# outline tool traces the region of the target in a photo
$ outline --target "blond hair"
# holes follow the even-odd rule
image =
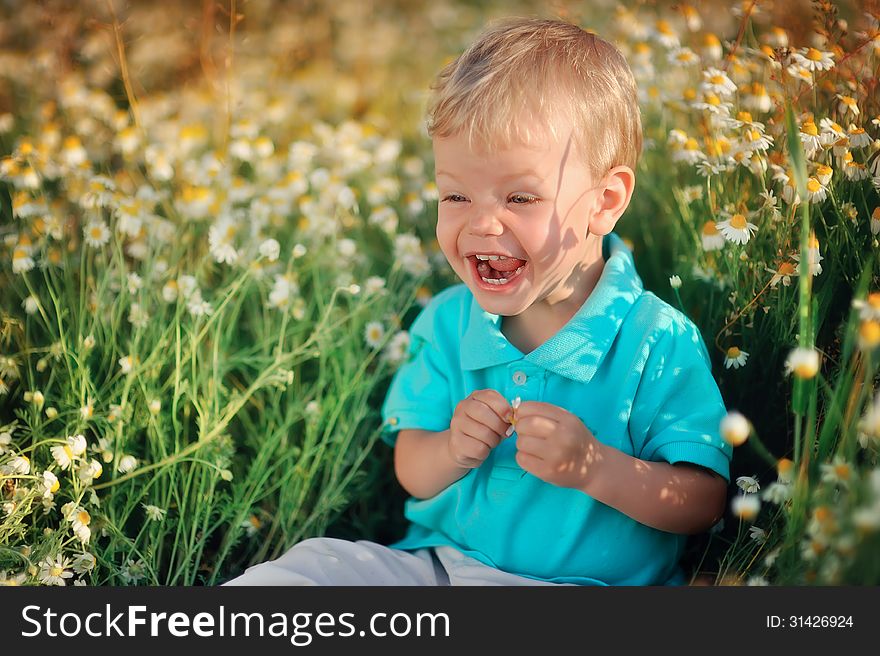
[[[464,53],[441,70],[432,86],[432,93],[427,112],[427,130],[431,137],[465,136],[472,147],[491,149],[519,144],[530,145],[549,132],[555,138],[569,138],[558,133],[560,119],[568,118],[574,126],[573,142],[592,174],[600,178],[612,167],[624,164],[635,170],[641,148],[642,136],[636,86],[631,70],[619,50],[605,40],[572,24],[558,20],[530,18],[514,18],[493,22]]]

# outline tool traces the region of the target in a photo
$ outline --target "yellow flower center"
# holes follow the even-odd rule
[[[684,145],[684,150],[693,151],[700,149],[697,142],[694,138],[688,138]]]
[[[809,192],[814,193],[818,192],[821,188],[821,184],[816,178],[810,177],[807,183],[807,188]]]
[[[737,119],[744,122],[749,123],[753,122],[752,116],[749,112],[745,111],[740,111],[737,115]]]
[[[68,445],[63,445],[63,449],[68,458],[72,460],[74,457],[74,455],[72,451]]]
[[[814,48],[809,48],[806,56],[808,60],[815,61],[822,61],[822,53],[818,50]]]
[[[82,510],[77,514],[77,518],[81,524],[85,525],[89,524],[90,520],[90,516],[88,512],[84,510]]]
[[[705,99],[705,101],[708,105],[719,106],[721,102],[717,95],[713,94],[708,94]]]
[[[703,235],[708,236],[713,236],[718,234],[718,231],[714,222],[712,221],[705,221],[702,231]]]
[[[100,227],[96,226],[90,229],[90,236],[94,239],[100,239],[103,235],[103,233]]]
[[[730,359],[734,359],[740,357],[741,352],[739,348],[734,346],[735,347],[730,347],[727,351],[727,357]]]
[[[730,222],[731,227],[741,230],[745,229],[747,226],[747,222],[745,217],[742,213],[737,213],[732,216]]]
[[[785,262],[780,265],[778,269],[778,274],[783,275],[789,275],[793,274],[795,270],[794,265],[788,262]]]
[[[880,292],[873,292],[868,295],[867,300],[868,304],[873,308],[880,309]]]
[[[56,565],[52,567],[50,571],[50,575],[53,577],[60,577],[64,570]]]
[[[818,175],[823,176],[827,176],[832,175],[833,171],[831,167],[824,165],[820,164],[817,168]]]
[[[692,101],[696,99],[696,90],[692,88],[686,88],[683,92],[683,99],[687,101]]]
[[[706,33],[704,36],[703,42],[705,46],[715,46],[720,45],[720,41],[717,36],[712,33]]]
[[[865,346],[872,348],[880,344],[880,324],[875,320],[867,320],[862,323],[859,330],[860,339]]]
[[[864,134],[865,130],[861,128],[856,128],[849,131],[850,136],[851,135],[855,135]]]
[[[806,121],[801,128],[801,131],[812,136],[818,136],[818,131],[817,127],[814,122],[810,121]]]
[[[725,79],[723,76],[719,75],[715,75],[711,77],[710,78],[710,82],[714,85],[721,85],[725,83]]]
[[[850,469],[848,465],[844,463],[835,466],[834,469],[835,473],[839,478],[844,479],[849,479],[850,475]]]
[[[673,33],[671,28],[668,22],[664,20],[658,20],[656,24],[656,28],[659,33],[666,35],[672,35]]]

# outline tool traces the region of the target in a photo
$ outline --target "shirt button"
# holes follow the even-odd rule
[[[527,382],[527,377],[525,373],[521,371],[516,371],[513,375],[513,381],[518,385],[523,385]]]

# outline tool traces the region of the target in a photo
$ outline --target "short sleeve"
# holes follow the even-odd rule
[[[721,438],[720,423],[726,412],[722,397],[711,372],[711,365],[706,348],[698,328],[680,312],[651,349],[635,396],[630,419],[630,431],[636,456],[647,461],[685,462],[703,466],[721,475],[729,482],[732,447]]]
[[[436,314],[430,306],[423,309],[410,328],[410,346],[407,360],[393,376],[382,409],[383,427],[381,437],[385,443],[394,446],[398,430],[403,429],[418,429],[432,431],[440,431],[448,429],[451,418],[450,404],[449,365],[438,345],[434,324]]]

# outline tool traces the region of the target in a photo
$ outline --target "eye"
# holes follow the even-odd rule
[[[467,202],[467,198],[459,194],[449,194],[441,199],[441,202],[449,202],[456,203]]]
[[[514,194],[509,197],[509,202],[516,204],[532,204],[538,202],[539,199],[535,196],[528,194],[523,194]]]

